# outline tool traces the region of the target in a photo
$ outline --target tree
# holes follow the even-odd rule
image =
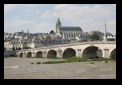
[[[99,36],[95,31],[90,37],[92,40],[99,40],[100,37]]]
[[[19,50],[21,50],[20,46],[18,49]]]
[[[12,49],[13,50],[15,50],[14,46]]]
[[[23,49],[30,49],[30,47],[23,47]]]

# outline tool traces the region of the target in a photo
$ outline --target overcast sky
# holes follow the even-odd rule
[[[79,26],[82,28],[83,32],[89,32],[94,30],[98,30],[102,32],[104,32],[105,24],[105,20],[106,18],[107,30],[107,31],[113,34],[116,34],[116,4],[4,4],[4,32],[11,32],[9,33],[19,32],[23,30],[25,32],[27,32],[28,29],[30,33],[48,33],[52,30],[56,31],[55,30],[55,25],[58,17],[59,17],[62,24],[62,26]]]

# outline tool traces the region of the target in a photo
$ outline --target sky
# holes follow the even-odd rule
[[[4,32],[14,33],[15,32],[21,32],[22,30],[26,33],[28,29],[30,33],[48,33],[52,30],[56,31],[55,30],[55,28],[56,22],[59,16],[62,26],[80,26],[83,31],[83,32],[98,31],[104,32],[105,26],[105,18],[106,20],[106,24],[107,32],[109,32],[113,34],[116,34],[116,4],[4,4]]]

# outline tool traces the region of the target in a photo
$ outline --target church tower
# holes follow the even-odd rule
[[[62,25],[59,18],[58,19],[56,23],[56,35],[60,35],[59,27]]]

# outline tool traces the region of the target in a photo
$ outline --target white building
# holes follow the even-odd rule
[[[4,43],[4,49],[7,50],[12,50],[12,46],[11,41],[7,41],[5,42]]]
[[[31,48],[38,48],[42,46],[41,39],[37,38],[32,38],[32,40],[28,42],[27,46]]]
[[[18,38],[14,38],[13,40],[12,38],[11,45],[12,43],[12,48],[16,49],[23,48],[23,44],[22,40]]]
[[[111,36],[107,36],[107,40],[116,40],[116,36],[114,35],[109,35]]]

